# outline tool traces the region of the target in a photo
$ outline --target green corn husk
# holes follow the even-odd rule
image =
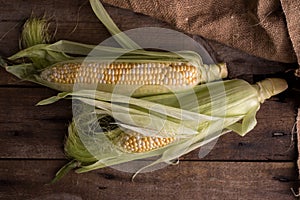
[[[120,30],[110,17],[103,6],[99,0],[89,0],[91,6],[95,14],[98,18],[105,26],[108,30],[114,37],[114,38],[123,48],[128,49],[141,49],[141,47],[133,41],[125,34]]]
[[[68,169],[77,168],[76,172],[80,173],[105,167],[140,159],[149,158],[155,156],[161,156],[152,165],[164,162],[169,163],[173,160],[215,139],[228,132],[233,131],[243,136],[255,127],[256,123],[255,115],[264,100],[287,89],[287,83],[281,79],[267,79],[252,86],[243,80],[236,80],[222,81],[200,85],[188,90],[176,93],[171,93],[160,95],[156,95],[140,98],[134,98],[105,92],[84,90],[71,93],[62,93],[57,96],[42,101],[37,105],[44,105],[55,102],[63,98],[70,98],[80,101],[96,109],[86,109],[90,111],[77,112],[72,123],[70,124],[68,137],[65,146],[65,151],[69,158],[72,159],[71,163],[59,171],[55,180],[59,179]],[[161,148],[146,152],[140,153],[130,153],[123,150],[115,141],[123,132],[128,130],[145,136],[160,137],[174,137],[175,141]],[[107,123],[103,125],[104,129],[97,129],[95,124],[107,121],[107,116],[113,117],[115,122]]]
[[[106,62],[110,63],[117,62],[133,62],[137,63],[156,62],[160,62],[164,63],[171,62],[183,62],[195,66],[201,75],[198,82],[189,87],[193,87],[195,84],[208,82],[221,79],[227,77],[227,72],[226,65],[222,63],[217,65],[205,65],[202,61],[201,57],[196,53],[192,51],[164,52],[147,51],[142,49],[125,34],[121,32],[109,16],[100,2],[96,0],[90,0],[90,3],[96,15],[112,34],[114,38],[123,48],[91,45],[83,44],[64,40],[56,42],[52,44],[47,44],[51,36],[47,32],[49,26],[44,18],[40,19],[34,18],[29,19],[25,24],[22,33],[22,42],[24,49],[7,59],[17,64],[11,65],[3,63],[0,65],[5,67],[7,71],[24,80],[30,81],[61,91],[67,91],[69,92],[74,90],[74,84],[67,85],[62,83],[58,84],[46,80],[41,77],[43,71],[54,67],[58,65],[77,63],[85,63],[91,60],[98,62]],[[95,89],[112,92],[116,84],[97,85],[89,84],[83,85],[76,85],[76,89]],[[168,91],[163,85],[148,85],[147,88],[136,93],[138,96],[149,95],[146,92],[152,91],[152,93],[160,93]],[[170,90],[181,90],[187,88],[175,87]],[[136,86],[123,87],[128,88],[137,88],[137,84]]]

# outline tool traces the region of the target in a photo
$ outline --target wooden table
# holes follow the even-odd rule
[[[61,166],[67,162],[63,152],[63,144],[68,124],[72,117],[70,101],[65,100],[52,105],[40,107],[34,106],[38,101],[56,94],[56,91],[34,84],[21,81],[9,74],[1,67],[0,72],[0,177],[0,199],[132,199],[266,199],[295,199],[289,189],[297,186],[296,152],[295,141],[290,139],[295,135],[292,131],[296,118],[296,108],[289,94],[284,95],[270,99],[263,104],[257,116],[258,124],[255,129],[243,137],[230,133],[220,138],[211,152],[205,157],[200,159],[198,155],[198,149],[181,158],[179,165],[169,166],[153,172],[139,174],[132,183],[131,178],[132,174],[123,172],[110,168],[106,168],[83,174],[70,173],[60,181],[52,186],[48,184]],[[52,17],[52,30],[57,29],[55,39],[67,39],[87,43],[98,44],[110,35],[93,14],[87,2],[83,0],[49,1],[14,1],[1,1],[0,8],[0,54],[7,57],[18,51],[18,43],[21,27],[24,22],[32,13],[38,16],[45,14]],[[283,71],[289,68],[288,64],[273,62],[251,56],[239,51],[212,41],[209,41],[197,36],[191,36],[204,46],[216,61],[228,62],[230,78],[242,78],[251,82],[262,78],[269,74]],[[171,25],[126,10],[105,6],[119,27],[123,30],[139,27],[155,26],[174,29]]]

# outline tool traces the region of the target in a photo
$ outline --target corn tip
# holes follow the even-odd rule
[[[219,63],[218,65],[220,68],[220,77],[222,78],[226,78],[228,75],[227,64],[225,63]]]
[[[256,85],[258,85],[259,98],[261,102],[262,102],[267,99],[268,99],[272,96],[276,95],[284,91],[288,88],[288,86],[287,82],[283,79],[277,78],[268,78],[257,83]]]

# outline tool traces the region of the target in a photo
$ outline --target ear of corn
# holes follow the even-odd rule
[[[131,51],[124,49],[105,47],[98,47],[65,41],[61,41],[51,45],[43,44],[37,45],[21,51],[10,58],[12,60],[17,60],[26,57],[35,62],[28,63],[22,63],[18,65],[6,66],[6,70],[20,78],[44,85],[51,88],[61,91],[72,91],[76,83],[76,89],[95,89],[112,92],[116,85],[122,94],[128,94],[136,88],[135,95],[149,95],[157,93],[163,93],[172,90],[176,91],[189,88],[198,84],[221,79],[227,77],[227,69],[225,64],[207,65],[203,64],[200,57],[196,54],[188,51],[184,51],[172,53],[166,52],[155,52],[140,50]],[[99,52],[106,57],[99,57],[93,56],[89,58],[81,59],[67,56],[66,53],[86,54],[95,47],[97,56]],[[108,55],[115,56],[120,56],[117,60],[107,57]]]
[[[198,54],[190,51],[168,52],[157,52],[141,50],[133,50],[110,47],[88,45],[66,41],[60,41],[53,44],[41,44],[25,49],[10,57],[9,59],[14,61],[23,60],[23,58],[29,58],[32,62],[10,66],[6,66],[6,70],[20,78],[47,86],[60,91],[72,91],[76,83],[76,89],[96,89],[104,91],[112,91],[117,84],[120,91],[124,91],[123,94],[131,92],[134,88],[138,88],[135,95],[148,95],[166,92],[170,90],[180,90],[192,87],[198,84],[221,79],[227,77],[227,69],[224,63],[209,65],[203,64],[201,59]],[[68,56],[67,54],[76,54],[79,56],[87,56],[92,49],[93,54],[86,58],[80,58]],[[136,85],[133,87],[126,87],[126,85]],[[141,88],[136,86],[142,86]]]
[[[139,98],[134,98],[105,92],[84,90],[71,93],[62,93],[55,97],[47,99],[38,104],[41,105],[52,103],[60,99],[70,96],[74,99],[79,100],[88,105],[95,106],[95,112],[87,112],[77,113],[71,126],[68,137],[77,142],[66,142],[66,153],[73,159],[77,161],[80,166],[77,172],[84,172],[104,167],[118,164],[134,160],[156,156],[161,156],[154,164],[162,162],[169,162],[215,139],[229,131],[233,131],[243,136],[254,128],[256,124],[255,116],[262,102],[267,98],[280,92],[286,89],[287,85],[285,81],[280,79],[267,79],[254,85],[251,85],[242,80],[221,81],[197,86],[192,89],[175,93],[170,93]],[[93,128],[94,124],[101,120],[103,115],[111,116],[116,120],[103,126],[108,127],[110,123],[117,125],[112,128],[98,129]],[[150,145],[149,137],[153,140],[159,137],[161,146],[157,145],[151,149],[147,143],[136,142],[139,140],[144,141],[148,140]],[[90,153],[87,156],[79,154],[81,151]],[[97,113],[97,115],[92,117],[93,113]],[[86,116],[90,116],[89,120]],[[94,120],[95,123],[90,123]]]
[[[130,94],[134,92],[133,96],[149,95],[161,93],[165,93],[169,91],[176,91],[190,88],[200,83],[208,82],[223,78],[227,75],[226,66],[225,64],[213,65],[202,65],[201,67],[197,67],[187,62],[179,62],[148,60],[134,60],[130,61],[124,60],[117,60],[111,63],[102,61],[87,61],[83,62],[75,60],[68,62],[62,62],[45,69],[41,72],[40,76],[44,83],[59,91],[69,91],[81,89],[96,89],[102,91],[113,92],[124,94]]]
[[[65,53],[85,53],[95,46],[85,45],[66,41],[62,41],[51,45],[43,44],[34,46],[21,51],[9,59],[16,60],[26,57],[36,61],[32,63],[22,63],[18,65],[6,66],[6,70],[20,78],[34,82],[61,91],[71,91],[74,89],[97,89],[103,91],[113,91],[116,85],[122,94],[128,94],[136,88],[135,95],[148,95],[166,92],[172,90],[176,91],[189,88],[198,84],[221,79],[227,77],[227,69],[224,63],[212,65],[205,65],[198,56],[192,52],[186,51],[173,53],[165,52],[149,52],[142,50],[133,51],[115,48],[99,47],[95,48],[97,53],[103,52],[104,55],[121,55],[116,61],[108,57],[92,57],[83,59],[75,58],[66,55]]]
[[[8,58],[20,64],[5,67],[7,71],[23,79],[47,86],[60,91],[72,91],[76,83],[76,89],[95,89],[112,92],[117,84],[119,91],[123,94],[128,94],[137,89],[134,93],[134,96],[152,95],[153,94],[164,93],[172,90],[176,91],[189,88],[201,83],[222,79],[227,76],[226,64],[208,65],[203,64],[200,56],[196,53],[191,51],[163,52],[147,51],[142,49],[133,41],[121,32],[109,16],[100,2],[96,0],[89,1],[94,11],[97,16],[114,36],[117,41],[123,48],[119,48],[100,46],[82,44],[68,41],[60,41],[53,44],[46,44],[51,36],[47,33],[48,25],[45,19],[30,19],[25,23],[22,35],[22,46],[27,48]]]

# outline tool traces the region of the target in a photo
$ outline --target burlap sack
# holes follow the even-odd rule
[[[162,20],[171,24],[180,30],[189,34],[200,35],[208,39],[214,40],[244,51],[250,54],[270,60],[291,63],[295,62],[300,61],[300,1],[296,0],[227,0],[220,1],[216,0],[121,0],[104,0],[102,2],[115,6],[131,10],[135,12],[144,14]]]
[[[285,13],[286,20],[289,36],[292,42],[294,51],[296,53],[298,60],[298,64],[300,64],[300,1],[298,0],[281,0],[282,5],[284,13]]]

